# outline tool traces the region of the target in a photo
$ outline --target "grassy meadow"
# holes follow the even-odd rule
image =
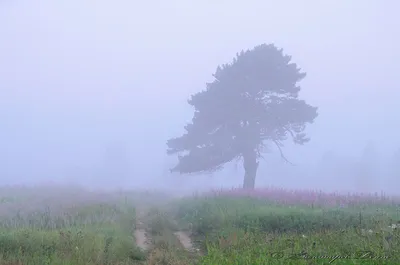
[[[0,189],[0,264],[80,264],[130,264],[131,260],[144,260],[144,255],[135,247],[133,233],[135,226],[135,208],[133,204],[134,197],[129,194],[90,193],[77,189],[66,190],[59,188],[19,188],[11,187]]]
[[[91,192],[76,188],[50,187],[27,188],[23,187],[5,187],[0,189],[0,264],[15,265],[102,264],[160,264],[181,265],[188,264],[215,265],[302,264],[400,264],[400,205],[396,198],[387,198],[381,195],[357,194],[340,195],[309,191],[292,191],[280,189],[258,189],[254,191],[245,191],[238,189],[216,191],[179,198],[148,192]],[[148,249],[140,249],[135,233],[139,222],[145,230]],[[178,236],[177,232],[186,234],[191,241],[190,250]]]

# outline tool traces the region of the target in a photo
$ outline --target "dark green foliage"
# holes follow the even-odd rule
[[[290,137],[296,144],[303,144],[310,140],[304,132],[307,123],[312,123],[317,116],[317,108],[309,105],[297,97],[301,87],[296,84],[307,75],[300,70],[296,64],[291,62],[291,57],[283,54],[283,50],[271,45],[262,44],[251,50],[243,51],[236,56],[232,63],[219,66],[214,75],[214,81],[206,84],[206,90],[193,95],[188,102],[195,110],[192,122],[185,126],[186,133],[180,137],[171,139],[167,142],[169,154],[187,152],[183,156],[179,156],[179,163],[171,171],[183,173],[190,173],[220,170],[224,164],[236,158],[244,158],[246,171],[251,170],[254,175],[258,165],[255,161],[267,147],[268,142],[276,145],[283,156],[281,149],[283,142]],[[250,160],[246,169],[246,156]]]

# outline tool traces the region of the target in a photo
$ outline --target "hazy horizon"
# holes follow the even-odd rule
[[[390,164],[396,151],[400,148],[400,139],[396,136],[400,125],[398,100],[400,96],[397,82],[400,39],[397,34],[400,21],[396,13],[400,4],[391,2],[333,1],[298,3],[253,0],[244,4],[237,2],[201,2],[191,3],[182,1],[135,3],[126,1],[70,1],[66,2],[17,0],[0,2],[0,145],[2,149],[0,157],[0,177],[3,185],[12,183],[73,182],[95,187],[119,186],[137,188],[150,187],[191,189],[241,185],[243,174],[242,165],[227,165],[225,170],[210,176],[171,176],[168,170],[175,162],[176,158],[166,156],[166,140],[183,134],[183,127],[192,117],[193,111],[186,102],[190,95],[204,89],[218,65],[230,62],[237,52],[265,43],[272,43],[281,48],[308,74],[301,84],[301,98],[319,109],[319,117],[307,129],[312,141],[303,146],[295,146],[288,141],[283,151],[294,166],[286,165],[279,157],[278,151],[265,155],[257,177],[257,187],[272,185],[290,188],[317,188],[328,190],[380,191],[395,192],[400,171]],[[363,150],[370,142],[376,149],[376,156],[371,163],[362,161]],[[330,158],[331,166],[320,162],[331,151],[338,157]],[[375,174],[364,178],[359,175],[361,169]]]

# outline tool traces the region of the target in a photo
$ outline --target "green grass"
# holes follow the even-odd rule
[[[227,196],[193,197],[170,201],[165,195],[141,194],[133,192],[96,194],[82,191],[60,190],[52,193],[48,190],[39,192],[29,189],[9,191],[0,189],[0,265],[92,265],[186,265],[190,264],[201,265],[316,264],[400,264],[400,229],[388,227],[400,224],[399,206],[393,203],[387,204],[354,204],[345,208],[299,205],[289,206],[259,198]],[[134,233],[137,207],[146,210],[147,214],[141,220],[151,238],[152,246],[146,253],[139,250],[135,244]],[[178,229],[190,232],[196,251],[190,253],[184,249],[174,234]]]
[[[330,263],[345,264],[400,264],[400,230],[388,228],[389,225],[396,224],[400,221],[398,211],[395,206],[356,206],[349,208],[328,208],[304,206],[290,207],[277,204],[258,199],[243,198],[213,197],[188,199],[178,203],[175,207],[175,216],[183,223],[189,223],[193,233],[195,241],[204,254],[199,263],[210,265],[239,264],[243,265],[272,264],[326,264]],[[375,258],[370,257],[367,253],[374,253]],[[362,252],[366,257],[361,259]],[[343,257],[335,260],[335,256]],[[283,256],[278,260],[277,255]]]
[[[62,231],[52,231],[28,230],[22,229],[7,231],[2,231],[0,235],[1,263],[5,264],[19,263],[24,264],[106,264],[109,262],[124,261],[128,262],[131,259],[136,259],[140,258],[139,252],[135,252],[133,245],[134,239],[121,231],[109,229],[105,230],[99,228],[98,232],[74,229]]]
[[[38,202],[30,201],[21,196],[18,204],[12,204],[15,200],[2,199],[0,205],[4,213],[0,219],[0,264],[50,265],[67,264],[75,265],[86,264],[135,264],[145,259],[144,253],[141,253],[135,245],[134,233],[135,225],[135,208],[132,202],[123,197],[111,198],[99,201],[84,199],[80,201],[79,198],[66,198],[59,195],[53,194],[53,201]],[[16,211],[5,212],[9,208]],[[61,194],[65,196],[70,194]]]
[[[289,235],[260,233],[256,234],[250,233],[245,233],[240,230],[233,232],[227,237],[221,237],[217,242],[207,243],[207,255],[202,259],[201,264],[311,264],[324,264],[333,263],[334,257],[342,257],[335,261],[338,264],[398,264],[399,250],[399,243],[394,240],[387,251],[381,247],[385,245],[384,238],[379,234],[368,237],[361,237],[356,233],[352,231],[341,231],[339,234],[333,231],[320,233],[310,233],[304,238],[299,235]],[[389,257],[382,259],[369,259],[367,258],[361,259],[361,256],[367,253],[366,250],[375,253],[374,256]],[[305,257],[315,257],[315,259],[307,258]],[[399,237],[398,232],[394,236]]]

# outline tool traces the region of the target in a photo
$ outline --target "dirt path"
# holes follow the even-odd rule
[[[136,228],[134,233],[135,241],[136,239],[136,244],[141,250],[145,251],[149,249],[150,245],[149,240],[147,236],[144,223],[141,221],[144,215],[144,212],[138,212],[137,217],[136,224]]]
[[[151,246],[152,246],[150,238],[146,232],[146,229],[148,229],[146,221],[149,218],[146,214],[146,210],[142,209],[138,209],[136,217],[136,228],[134,233],[135,241],[136,239],[136,244],[141,250],[146,251],[150,250]],[[178,229],[178,231],[171,231],[174,235],[179,241],[180,245],[187,251],[192,252],[195,250],[193,246],[192,241],[190,237],[190,233],[179,229],[179,227],[176,221],[172,220],[174,224]]]
[[[190,237],[190,233],[182,230],[178,230],[179,231],[174,232],[174,234],[181,244],[185,250],[189,251],[193,251],[194,249],[192,241]],[[177,221],[176,220],[172,220],[173,224],[179,229],[179,226]]]
[[[178,239],[183,247],[188,251],[193,251],[193,246],[192,241],[188,234],[186,232],[182,231],[178,231],[174,233],[175,235]]]

